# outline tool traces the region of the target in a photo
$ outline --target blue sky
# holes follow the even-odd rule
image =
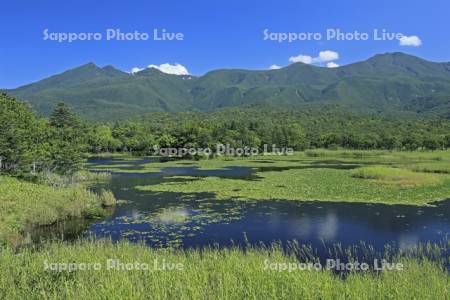
[[[0,58],[0,88],[12,88],[41,79],[88,62],[93,62],[100,66],[111,64],[122,70],[128,71],[135,67],[178,63],[186,67],[191,74],[201,75],[210,70],[222,68],[266,69],[272,65],[285,66],[290,63],[289,58],[296,57],[302,61],[312,58],[311,62],[326,66],[331,58],[326,55],[319,59],[320,51],[334,51],[339,57],[331,62],[341,65],[365,59],[377,53],[400,51],[419,56],[432,61],[450,61],[450,20],[448,16],[450,2],[445,0],[411,1],[313,1],[191,0],[187,1],[161,0],[105,1],[101,0],[53,1],[46,0],[34,1],[15,0],[2,3]],[[324,35],[328,28],[339,28],[344,32],[366,32],[372,34],[374,29],[385,29],[389,32],[402,33],[407,36],[415,36],[421,40],[421,46],[401,46],[398,40],[390,41],[374,41],[372,37],[366,41],[345,41],[327,40],[325,35],[321,40],[282,42],[264,40],[263,30],[267,28],[271,32],[318,32]],[[104,35],[107,28],[117,28],[124,32],[138,31],[151,33],[156,29],[183,33],[184,41],[154,41],[151,34],[148,41],[86,41],[62,42],[44,40],[44,29],[54,32],[100,32]]]

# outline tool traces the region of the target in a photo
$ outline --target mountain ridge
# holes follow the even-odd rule
[[[335,68],[320,67],[297,62],[280,69],[272,70],[219,69],[210,71],[202,76],[166,74],[155,68],[148,68],[132,74],[117,69],[110,65],[100,67],[91,62],[33,83],[6,91],[21,100],[30,102],[39,113],[47,115],[56,103],[62,101],[70,105],[85,118],[96,120],[111,120],[122,119],[153,111],[211,111],[227,107],[261,105],[268,104],[301,108],[305,105],[340,105],[354,111],[373,113],[406,113],[450,117],[450,62],[431,62],[418,57],[398,52],[375,55],[366,60]]]

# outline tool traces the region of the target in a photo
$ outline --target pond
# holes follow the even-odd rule
[[[404,205],[394,205],[327,202],[269,201],[216,200],[212,194],[205,193],[185,194],[166,192],[151,192],[134,189],[137,186],[157,184],[163,181],[183,180],[172,176],[212,176],[258,180],[254,169],[246,167],[233,167],[217,170],[201,170],[194,167],[174,167],[162,168],[160,172],[145,173],[131,172],[140,169],[141,164],[156,161],[153,157],[123,161],[111,158],[97,158],[89,160],[90,168],[95,169],[101,166],[127,164],[126,172],[113,172],[111,180],[94,186],[94,191],[103,188],[110,189],[121,202],[107,219],[84,225],[82,232],[75,236],[93,236],[97,238],[110,238],[115,241],[124,239],[135,242],[143,241],[148,245],[154,247],[175,246],[185,248],[193,248],[215,245],[220,247],[270,244],[278,241],[284,243],[295,239],[301,244],[309,244],[318,249],[325,249],[324,245],[340,243],[343,247],[364,243],[372,245],[375,249],[381,251],[386,244],[394,245],[399,249],[406,249],[414,246],[421,242],[438,242],[446,239],[450,229],[450,200],[439,202],[432,206],[423,207]],[[340,168],[338,163],[320,167]],[[341,168],[350,168],[356,166],[346,165]],[[272,166],[266,170],[275,170]],[[266,171],[263,167],[257,171]]]

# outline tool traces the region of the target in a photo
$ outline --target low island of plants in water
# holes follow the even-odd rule
[[[450,198],[450,151],[424,152],[353,151],[321,151],[298,152],[291,156],[262,156],[242,158],[225,158],[195,161],[181,160],[162,163],[148,163],[140,172],[150,171],[155,173],[155,168],[192,166],[204,169],[221,169],[237,166],[254,168],[254,175],[250,178],[223,178],[215,176],[203,177],[184,176],[177,178],[172,177],[157,185],[138,186],[137,189],[160,192],[195,193],[211,193],[220,199],[264,200],[269,199],[308,201],[340,201],[397,204],[428,205],[433,202]]]

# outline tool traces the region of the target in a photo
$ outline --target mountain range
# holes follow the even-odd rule
[[[163,111],[171,112],[186,111],[210,111],[230,107],[269,106],[286,107],[295,109],[305,107],[320,107],[324,105],[336,105],[355,112],[385,114],[409,114],[425,116],[438,116],[450,118],[450,63],[431,62],[417,57],[398,52],[375,55],[367,60],[335,68],[319,67],[302,63],[295,63],[281,69],[261,71],[233,69],[211,71],[200,77],[188,75],[175,75],[167,74],[153,68],[148,68],[133,74],[121,71],[111,66],[99,67],[92,62],[28,85],[5,91],[18,99],[30,102],[36,111],[47,116],[59,101],[70,105],[83,117],[93,120],[111,120],[124,119],[148,112]]]

